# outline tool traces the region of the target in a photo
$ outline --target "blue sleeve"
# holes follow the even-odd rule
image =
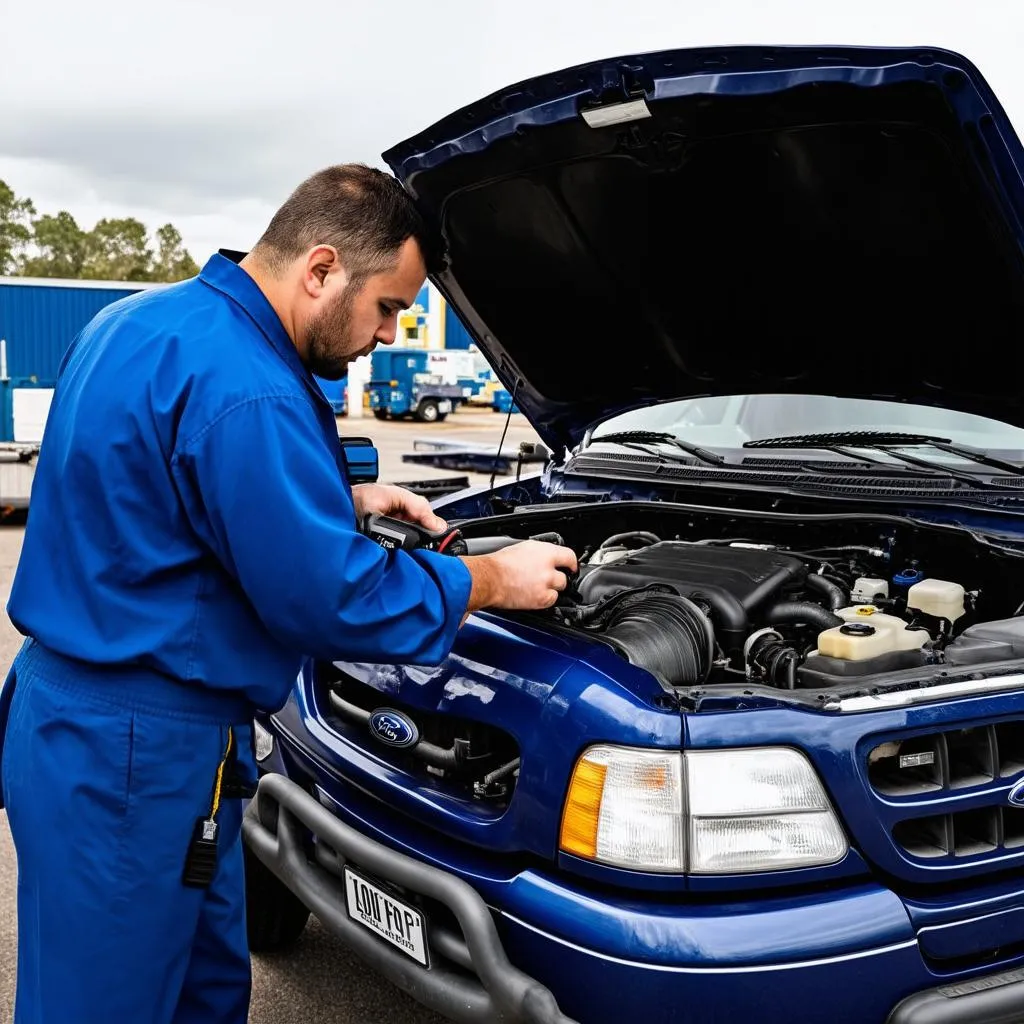
[[[472,583],[468,570],[458,558],[429,552],[389,552],[357,532],[351,490],[304,397],[286,395],[251,399],[234,406],[179,446],[174,457],[175,470],[192,525],[246,594],[265,626],[279,641],[306,655],[320,658],[437,664],[447,655],[467,606]]]

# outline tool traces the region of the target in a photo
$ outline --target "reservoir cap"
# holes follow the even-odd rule
[[[850,636],[857,636],[864,637],[873,635],[876,632],[875,627],[867,623],[860,622],[846,623],[840,627],[839,633]]]
[[[901,572],[896,574],[893,578],[894,585],[899,586],[911,586],[921,581],[924,577],[924,573],[920,570],[910,568],[906,568]]]

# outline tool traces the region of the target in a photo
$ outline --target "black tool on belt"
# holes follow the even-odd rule
[[[219,826],[216,818],[222,802],[227,799],[252,797],[255,793],[255,788],[246,782],[239,769],[237,745],[233,727],[229,727],[226,748],[216,770],[209,814],[197,819],[187,853],[182,879],[183,885],[194,888],[207,888],[211,883],[216,872]]]

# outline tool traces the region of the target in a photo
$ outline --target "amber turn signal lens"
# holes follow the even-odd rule
[[[600,809],[607,769],[607,765],[592,763],[583,758],[576,765],[571,782],[562,820],[560,846],[563,851],[592,859],[596,856]]]

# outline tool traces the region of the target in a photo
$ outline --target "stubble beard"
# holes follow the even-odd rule
[[[349,364],[358,351],[352,337],[354,300],[358,290],[352,281],[337,298],[311,321],[307,328],[307,361],[309,370],[322,379],[336,381],[347,375]]]

